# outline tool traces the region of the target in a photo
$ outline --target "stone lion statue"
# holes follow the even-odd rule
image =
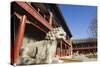
[[[25,64],[23,65],[28,64],[45,64],[48,63],[46,64],[55,63],[53,62],[57,60],[54,59],[56,59],[55,55],[57,44],[57,42],[61,40],[61,39],[65,39],[66,37],[66,33],[63,29],[62,27],[59,27],[55,28],[47,33],[44,40],[39,41],[32,44],[28,43],[28,45],[24,48],[20,58],[17,64]],[[57,63],[59,63],[58,60]]]

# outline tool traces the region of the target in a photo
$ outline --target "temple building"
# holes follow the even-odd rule
[[[11,9],[11,27],[12,25],[11,30],[12,34],[11,35],[11,57],[12,63],[18,58],[20,51],[20,49],[26,45],[27,45],[27,42],[32,41],[30,42],[39,41],[43,40],[47,32],[59,26],[61,26],[63,28],[67,35],[65,40],[63,40],[60,42],[59,42],[57,46],[55,55],[61,57],[67,56],[71,57],[72,55],[72,44],[71,39],[72,35],[61,12],[59,6],[55,4],[39,3],[26,2],[22,2],[18,1],[20,2],[12,2],[10,7],[15,9]],[[92,47],[92,44],[90,44],[88,43],[92,43],[90,42],[82,43],[82,46],[80,42],[79,43],[79,44],[75,43],[73,45],[74,47],[73,51],[79,50],[80,52],[87,53],[84,51],[89,51],[96,50],[96,46],[94,43]],[[87,46],[87,48],[83,48],[86,46]],[[81,49],[80,45],[81,46],[83,47]],[[85,45],[83,44],[87,44],[89,45]]]
[[[73,40],[72,44],[73,46],[73,54],[77,52],[80,54],[84,54],[97,53],[97,39],[95,38],[89,38],[85,39],[77,39]]]

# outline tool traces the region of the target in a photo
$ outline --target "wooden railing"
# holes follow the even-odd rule
[[[79,50],[90,49],[96,49],[98,47],[96,46],[91,46],[93,47],[89,46],[91,47],[81,47],[73,48],[73,50]]]

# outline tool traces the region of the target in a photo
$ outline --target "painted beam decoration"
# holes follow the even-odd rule
[[[73,62],[80,62],[87,61],[96,60],[97,58],[97,38],[88,38],[78,39],[73,38],[73,31],[69,24],[70,22],[71,24],[73,23],[69,21],[69,22],[66,21],[67,18],[65,16],[67,12],[66,9],[69,10],[70,8],[70,7],[73,8],[73,6],[71,5],[56,4],[48,3],[29,2],[22,1],[15,1],[11,2],[11,64],[14,65],[27,65],[44,64],[62,63]],[[67,6],[71,6],[69,7],[67,8],[63,8]],[[67,19],[69,20],[69,18]],[[83,57],[85,58],[82,58]]]

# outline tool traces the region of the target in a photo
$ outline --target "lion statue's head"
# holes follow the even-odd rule
[[[47,33],[46,35],[46,39],[54,40],[57,39],[65,39],[66,37],[66,33],[63,29],[62,27],[59,27],[55,28]]]

